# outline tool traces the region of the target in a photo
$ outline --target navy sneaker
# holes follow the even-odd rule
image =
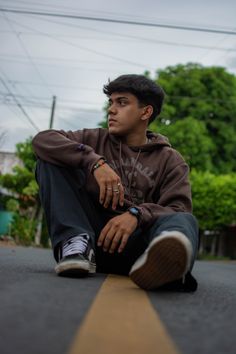
[[[95,253],[93,248],[92,248],[90,236],[86,234],[81,234],[63,242],[62,246],[59,250],[59,261],[55,268],[55,272],[60,276],[71,277],[82,277],[96,272],[96,268]]]
[[[158,288],[165,284],[170,283],[178,279],[183,279],[183,282],[186,274],[189,270],[192,256],[192,246],[188,238],[183,233],[176,231],[165,231],[153,239],[145,251],[135,262],[131,268],[129,275],[133,282],[143,289],[150,290]]]

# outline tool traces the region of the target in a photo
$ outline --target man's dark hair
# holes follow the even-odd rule
[[[127,75],[122,75],[112,81],[109,81],[103,88],[103,92],[109,97],[112,93],[117,92],[125,92],[132,93],[138,100],[140,106],[151,105],[153,108],[153,113],[149,119],[149,124],[160,114],[165,94],[162,88],[157,84],[143,75],[129,74]]]

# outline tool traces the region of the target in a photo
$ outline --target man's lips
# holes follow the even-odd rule
[[[117,122],[117,121],[113,119],[109,119],[109,125]]]

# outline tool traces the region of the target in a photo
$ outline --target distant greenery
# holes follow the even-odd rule
[[[190,166],[203,170],[207,169],[217,173],[223,173],[236,172],[236,76],[227,72],[223,67],[204,67],[198,64],[189,63],[185,65],[170,66],[163,70],[159,70],[155,79],[164,89],[167,95],[161,116],[150,127],[156,131],[161,131],[164,124],[169,124],[165,131],[176,149],[183,152],[184,157],[188,158],[190,156]],[[186,123],[185,132],[189,129],[193,131],[184,138],[174,138],[179,128],[183,129]],[[196,146],[192,138],[193,133],[194,135],[202,134],[201,130],[203,130],[203,137],[201,143]],[[202,124],[198,128],[196,121],[191,129],[191,123],[193,119]],[[199,157],[196,155],[201,155],[203,165],[199,166]],[[207,167],[205,161],[205,154],[202,150],[206,149],[207,155]],[[189,142],[189,137],[194,143]],[[204,149],[201,147],[203,142]],[[182,124],[180,127],[180,120]]]
[[[34,240],[38,223],[38,219],[40,208],[38,193],[38,187],[34,177],[34,171],[36,159],[32,149],[31,138],[29,138],[25,141],[16,145],[16,155],[23,161],[23,167],[17,165],[13,169],[13,173],[9,174],[0,175],[0,184],[7,189],[11,196],[7,198],[5,208],[14,213],[13,221],[11,225],[11,237],[12,235],[19,244],[29,245],[35,242]]]
[[[198,172],[194,169],[191,173],[191,178],[193,202],[193,211],[199,222],[200,230],[221,230],[227,225],[236,223],[236,174],[216,175],[209,172]]]
[[[191,117],[187,117],[169,125],[161,124],[157,132],[167,136],[173,147],[175,147],[183,156],[190,167],[195,169],[204,171],[207,170],[211,171],[215,169],[214,168],[212,157],[215,152],[215,145],[212,140],[208,133],[205,122],[196,119]]]

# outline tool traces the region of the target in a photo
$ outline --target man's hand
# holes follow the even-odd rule
[[[117,247],[120,243],[119,247],[118,252],[122,252],[130,236],[135,230],[138,224],[138,221],[136,217],[128,212],[126,212],[123,214],[115,217],[109,220],[105,227],[104,227],[99,236],[97,243],[98,247],[103,245],[103,250],[105,251],[109,250],[109,253],[113,253]]]
[[[94,171],[94,176],[100,188],[100,195],[99,199],[101,204],[106,208],[107,208],[110,203],[111,201],[112,203],[112,209],[115,210],[118,203],[122,206],[124,205],[124,189],[121,183],[121,179],[120,178],[109,165],[105,163],[105,164],[98,168]]]

